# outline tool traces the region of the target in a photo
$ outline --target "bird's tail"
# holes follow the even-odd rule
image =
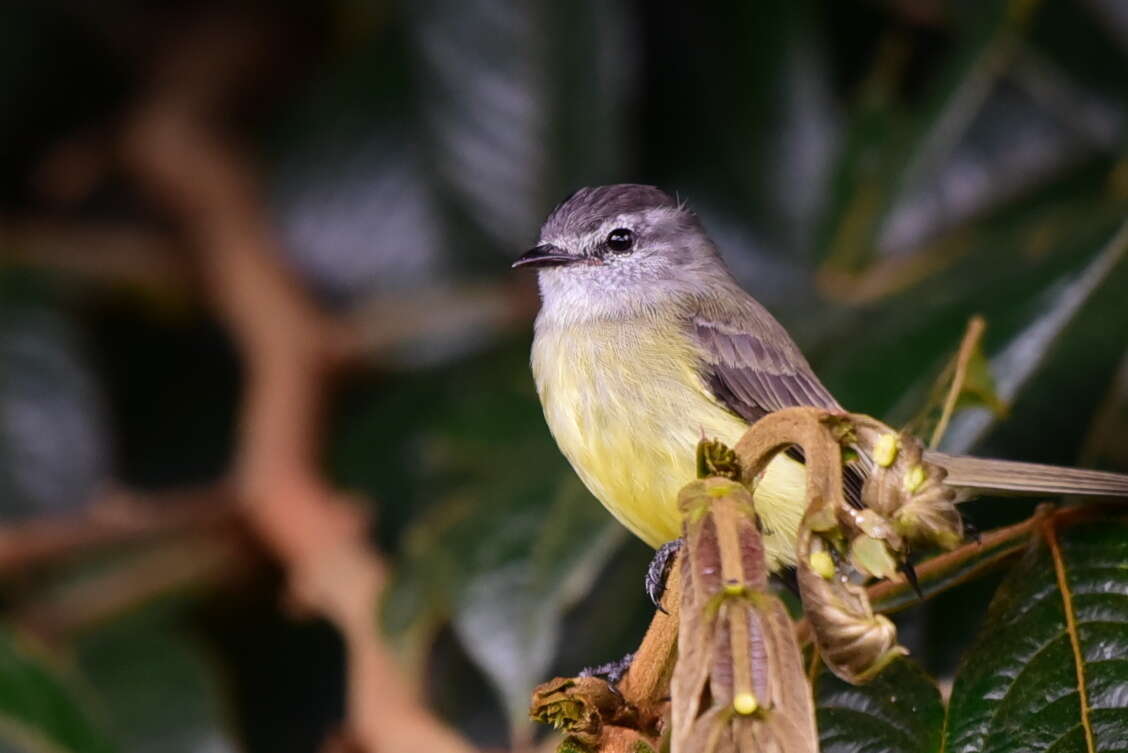
[[[1128,475],[1106,472],[1020,462],[951,455],[933,451],[925,453],[925,459],[946,469],[948,473],[945,483],[954,486],[978,490],[1036,495],[1041,494],[1055,495],[1068,494],[1102,496],[1128,497]]]

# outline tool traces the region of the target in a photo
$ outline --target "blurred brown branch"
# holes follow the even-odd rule
[[[200,268],[210,301],[230,330],[244,361],[246,382],[232,486],[252,530],[285,567],[295,603],[333,622],[346,642],[348,659],[348,729],[360,747],[373,752],[469,751],[473,748],[432,715],[422,704],[377,631],[375,616],[385,577],[384,564],[368,543],[366,518],[357,504],[324,481],[319,466],[322,414],[327,385],[337,365],[353,347],[350,330],[320,310],[281,263],[282,249],[261,200],[254,174],[238,149],[211,124],[211,109],[228,94],[246,59],[231,47],[242,42],[228,27],[211,25],[187,33],[155,70],[151,91],[125,122],[121,144],[125,167],[176,223]]]
[[[117,491],[75,518],[34,521],[0,531],[0,572],[61,559],[108,544],[151,541],[167,534],[176,538],[138,551],[99,576],[55,589],[24,607],[19,621],[43,634],[67,630],[173,587],[221,582],[247,560],[239,519],[285,568],[293,606],[334,623],[347,644],[348,709],[345,727],[326,744],[374,752],[468,753],[475,748],[431,714],[377,629],[376,616],[386,577],[384,563],[370,545],[365,508],[324,480],[319,464],[326,394],[333,377],[347,361],[375,360],[410,343],[467,329],[492,333],[525,323],[537,303],[528,281],[428,291],[372,300],[341,317],[322,310],[291,273],[253,171],[241,148],[220,129],[223,112],[253,78],[270,39],[249,46],[236,18],[187,28],[152,65],[150,81],[128,111],[95,139],[62,144],[44,165],[45,184],[57,200],[75,201],[106,175],[124,172],[172,223],[171,229],[136,225],[7,218],[0,220],[1,264],[46,268],[98,284],[122,286],[191,300],[202,294],[229,330],[243,361],[245,380],[235,459],[225,486],[156,501]]]
[[[182,254],[177,239],[162,231],[128,223],[82,222],[24,218],[0,218],[0,265],[41,269],[71,277],[82,283],[131,289],[158,299],[188,300],[196,294],[197,281],[189,258]],[[334,318],[334,327],[340,332],[338,357],[343,361],[381,365],[390,355],[423,341],[464,336],[473,339],[526,327],[537,306],[536,291],[525,278],[514,278],[507,281],[436,287],[399,294],[380,294],[359,302],[356,306]]]
[[[189,267],[169,236],[157,230],[125,223],[63,221],[58,219],[6,218],[0,221],[0,264],[49,269],[99,283],[134,287],[154,292],[179,291],[186,287]]]
[[[237,519],[237,510],[231,503],[231,495],[226,488],[217,487],[155,495],[144,495],[122,490],[114,491],[95,501],[77,515],[33,520],[0,528],[0,574],[23,570],[38,564],[76,555],[90,549],[136,541],[149,540],[165,535],[230,527]]]
[[[258,558],[253,548],[249,547],[245,532],[236,526],[207,532],[192,532],[149,546],[141,546],[98,571],[44,589],[20,607],[15,617],[16,622],[42,638],[63,636],[136,607],[139,603],[176,591],[230,587],[242,582],[241,576],[253,571]]]

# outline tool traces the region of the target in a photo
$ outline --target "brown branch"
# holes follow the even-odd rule
[[[662,604],[665,612],[656,612],[626,675],[620,684],[620,690],[624,698],[637,708],[649,710],[660,707],[669,696],[669,683],[675,660],[682,589],[681,553],[671,566]]]
[[[148,295],[179,300],[195,293],[196,280],[189,261],[169,234],[129,223],[67,222],[37,218],[0,218],[0,264],[43,270],[77,279],[80,283],[133,289]],[[378,364],[414,343],[441,338],[448,340],[467,338],[478,341],[483,337],[526,328],[538,305],[535,289],[527,278],[513,278],[505,281],[427,288],[406,293],[382,293],[363,300],[332,325],[340,334],[341,359]]]
[[[61,586],[51,586],[37,594],[29,603],[20,604],[14,620],[41,638],[59,637],[120,614],[143,602],[171,592],[232,585],[253,568],[256,558],[248,548],[245,532],[234,527],[214,532],[197,532],[132,553],[109,568],[81,578],[72,579]]]
[[[88,550],[175,534],[231,526],[238,518],[227,488],[217,487],[198,490],[146,496],[123,490],[112,492],[94,502],[77,515],[37,519],[0,528],[0,575],[79,554]]]
[[[127,286],[160,293],[182,293],[188,286],[188,266],[167,234],[135,224],[125,223],[62,221],[57,219],[26,218],[0,218],[0,263],[47,270],[106,285]]]
[[[323,481],[318,466],[325,384],[342,352],[350,350],[349,335],[311,302],[280,262],[283,256],[250,170],[239,153],[207,123],[208,109],[220,98],[208,83],[222,78],[210,65],[198,70],[184,61],[186,56],[204,60],[215,45],[237,43],[237,37],[204,33],[192,43],[180,44],[155,78],[162,83],[130,120],[123,145],[125,162],[148,192],[177,220],[199,263],[214,306],[231,331],[245,364],[246,382],[233,484],[251,528],[286,567],[293,596],[299,604],[333,622],[345,640],[348,658],[348,725],[353,738],[370,753],[467,752],[473,748],[426,710],[387,646],[380,640],[374,618],[385,581],[384,566],[367,542],[366,519],[358,505]]]

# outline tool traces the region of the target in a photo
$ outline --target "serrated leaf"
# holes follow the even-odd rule
[[[109,753],[114,750],[103,730],[95,724],[86,705],[59,672],[47,660],[9,631],[0,629],[0,750],[22,753]]]
[[[1061,530],[1046,527],[1044,539],[1037,540],[996,594],[977,643],[966,656],[954,682],[944,749],[952,753],[1037,753],[1041,751],[1120,751],[1128,739],[1128,565],[1128,523],[1120,518]]]
[[[934,681],[909,659],[898,659],[881,672],[872,682],[862,686],[849,685],[825,670],[817,681],[816,706],[821,752],[828,753],[933,753],[939,749],[944,717],[944,709],[940,693]]]

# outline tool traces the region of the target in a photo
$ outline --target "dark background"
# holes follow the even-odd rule
[[[313,418],[279,425],[307,443],[308,476],[367,512],[366,547],[391,569],[378,620],[433,709],[481,745],[528,740],[527,691],[540,680],[614,658],[635,645],[650,616],[640,585],[649,552],[619,529],[573,478],[545,430],[526,364],[536,300],[532,278],[508,270],[554,204],[580,185],[646,181],[676,192],[699,212],[738,276],[792,331],[841,403],[898,424],[913,418],[974,313],[987,318],[986,348],[1007,415],[974,408],[956,417],[944,448],[1022,459],[1128,470],[1128,239],[1116,236],[1128,209],[1128,11],[1116,0],[685,3],[587,0],[276,3],[15,2],[0,7],[0,517],[0,592],[7,663],[0,663],[0,712],[69,750],[268,752],[331,750],[344,714],[347,658],[334,622],[290,592],[295,565],[256,521],[232,520],[229,480],[238,499],[257,364],[231,311],[244,301],[262,331],[319,348],[343,332],[331,369],[315,370]],[[903,638],[927,669],[945,678],[983,612],[991,582],[964,587],[901,616]],[[968,515],[984,529],[1023,517],[1029,503],[974,502]],[[295,303],[309,330],[272,318],[260,294]],[[259,262],[249,275],[228,274],[238,253]]]

